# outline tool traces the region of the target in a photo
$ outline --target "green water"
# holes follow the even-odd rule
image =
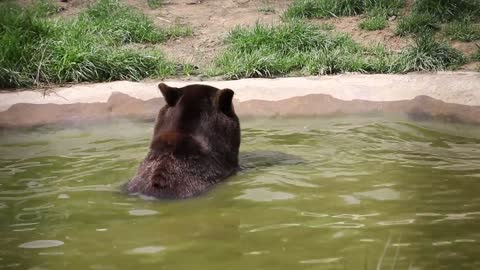
[[[2,131],[0,135],[0,269],[287,269],[480,269],[480,128],[457,125],[446,126],[371,118],[331,118],[327,119],[263,119],[242,121],[241,172],[201,197],[183,201],[154,201],[119,193],[119,187],[132,176],[147,150],[153,124],[121,122],[83,127],[43,128],[26,131]]]

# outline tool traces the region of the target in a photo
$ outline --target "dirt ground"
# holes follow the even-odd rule
[[[289,1],[281,0],[275,2],[275,13],[266,14],[258,10],[263,5],[264,1],[254,0],[202,0],[200,3],[195,0],[172,0],[158,11],[149,11],[159,13],[156,17],[157,20],[167,20],[174,22],[184,23],[192,26],[194,31],[194,35],[190,37],[175,40],[171,40],[162,46],[162,50],[167,54],[183,61],[204,67],[211,63],[215,55],[220,52],[223,46],[222,40],[228,33],[232,29],[238,25],[247,26],[254,25],[257,21],[261,23],[272,24],[280,22],[279,14],[288,6]],[[135,0],[141,4],[142,0]],[[165,24],[170,22],[160,22]]]
[[[341,32],[348,33],[356,41],[364,45],[368,45],[382,43],[388,48],[395,51],[399,51],[406,47],[410,44],[410,40],[407,38],[397,36],[393,33],[396,27],[397,21],[393,21],[389,23],[388,27],[382,30],[372,31],[366,31],[359,28],[359,24],[364,18],[361,16],[356,16],[352,17],[342,17],[336,18],[315,20],[314,22],[318,24],[327,23],[334,25],[336,30]]]
[[[237,25],[248,26],[253,25],[257,22],[268,24],[275,24],[280,23],[282,14],[293,0],[162,0],[162,5],[157,8],[150,8],[146,0],[123,0],[123,2],[139,9],[148,16],[152,18],[158,26],[167,26],[177,24],[184,24],[193,27],[193,36],[171,40],[164,44],[153,46],[165,52],[168,58],[206,68],[211,64],[215,55],[221,51],[223,47],[222,39]],[[407,46],[412,42],[410,38],[396,36],[394,32],[398,19],[390,17],[389,25],[385,30],[369,31],[362,30],[358,26],[363,17],[359,16],[315,20],[311,22],[319,24],[328,23],[335,26],[335,31],[348,33],[358,42],[364,45],[382,43],[390,50],[399,51]],[[58,3],[61,8],[60,16],[65,17],[74,16],[95,0],[63,0]],[[478,50],[476,42],[455,42],[450,42],[452,46],[468,56],[473,54]],[[467,64],[460,69],[464,70],[474,70],[479,66],[479,62]],[[404,12],[408,12],[412,3],[408,1]],[[20,2],[30,2],[33,0],[20,0]]]
[[[247,26],[253,25],[257,22],[269,24],[275,24],[280,22],[280,16],[292,1],[288,0],[163,0],[161,6],[157,8],[150,8],[146,0],[124,0],[123,2],[139,9],[145,14],[153,19],[158,26],[167,26],[177,24],[184,24],[193,28],[193,36],[170,40],[166,43],[158,46],[168,57],[182,62],[194,64],[200,67],[207,67],[215,56],[223,47],[222,41],[229,31],[238,25]],[[68,0],[68,2],[58,2],[62,9],[60,16],[65,17],[74,16],[95,0]],[[262,7],[273,8],[274,12],[262,12]]]

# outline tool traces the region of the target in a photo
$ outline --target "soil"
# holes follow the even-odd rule
[[[477,44],[473,42],[469,42],[453,41],[452,43],[451,41],[451,46],[456,49],[460,51],[467,56],[471,56],[475,54],[480,47],[480,42],[477,46]]]
[[[362,16],[356,16],[352,17],[341,17],[328,19],[324,19],[314,20],[315,24],[321,24],[326,23],[331,24],[335,26],[335,31],[347,33],[356,41],[364,45],[374,45],[379,43],[383,44],[388,48],[395,51],[399,51],[404,48],[410,45],[411,41],[409,38],[401,37],[395,35],[394,32],[397,22],[396,20],[389,23],[387,28],[381,30],[371,31],[366,31],[359,28],[359,24],[365,18]]]
[[[137,8],[153,19],[159,27],[177,24],[184,24],[193,27],[193,36],[174,39],[155,47],[164,51],[167,57],[180,62],[193,64],[201,68],[208,68],[216,55],[222,51],[224,45],[222,41],[231,29],[238,25],[245,26],[251,26],[258,22],[266,24],[280,24],[282,14],[293,0],[162,0],[162,5],[158,8],[150,8],[146,0],[122,0],[127,4]],[[353,17],[346,17],[316,20],[311,21],[318,24],[329,23],[335,26],[335,32],[344,32],[352,36],[354,40],[362,44],[367,45],[382,43],[390,50],[399,51],[413,43],[409,37],[398,37],[393,33],[399,18],[393,18],[386,29],[375,31],[368,31],[358,28],[360,21],[364,19],[361,15]],[[60,16],[69,17],[77,14],[95,0],[65,0],[57,2],[61,8]],[[468,56],[474,54],[477,50],[477,44],[473,42],[460,42],[452,41],[452,46]],[[469,63],[461,68],[465,70],[478,70],[479,64]],[[413,1],[409,0],[403,13],[409,13]],[[23,3],[28,3],[33,0],[19,0]]]
[[[167,2],[160,8],[156,10],[149,9],[144,0],[128,0],[129,3],[145,11],[145,13],[154,17],[157,24],[165,26],[177,23],[190,25],[193,28],[194,36],[171,40],[161,46],[162,51],[164,51],[168,57],[178,59],[183,62],[194,64],[203,68],[208,67],[217,53],[223,49],[223,43],[222,41],[231,29],[238,25],[245,26],[249,26],[253,25],[257,22],[268,24],[275,24],[280,22],[280,14],[286,9],[290,1],[281,0],[271,4],[265,1],[243,0],[224,0],[220,1],[214,0],[171,0]],[[258,10],[263,5],[270,5],[274,7],[275,13],[263,13]]]

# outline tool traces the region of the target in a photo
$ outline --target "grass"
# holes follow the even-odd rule
[[[429,14],[437,18],[443,22],[455,20],[460,18],[480,16],[480,0],[416,0],[414,6],[414,12],[419,13],[425,14]]]
[[[433,35],[429,33],[423,33],[415,38],[415,42],[413,46],[403,51],[399,60],[399,68],[402,72],[419,71],[437,71],[441,70],[454,69],[466,62],[466,58],[459,52],[451,47],[447,44],[438,42],[434,39]]]
[[[130,43],[157,43],[165,41],[170,38],[191,33],[180,26],[167,29],[160,29],[155,27],[152,21],[138,11],[124,6],[113,0],[100,0],[76,17],[68,20],[52,19],[48,17],[50,9],[41,7],[49,7],[43,2],[38,2],[33,6],[24,8],[9,4],[0,4],[0,88],[30,87],[43,84],[91,81],[132,80],[139,80],[148,77],[160,77],[172,75],[181,72],[176,64],[168,61],[160,52],[152,50],[141,50],[124,47]]]
[[[161,7],[163,3],[162,2],[164,1],[160,0],[147,0],[147,3],[150,8],[155,9]]]
[[[398,9],[404,5],[404,0],[295,0],[289,7],[284,14],[284,18],[322,18],[357,15],[362,13],[371,11],[375,9],[381,9],[388,10],[389,13],[396,13]]]
[[[360,28],[369,31],[380,30],[386,28],[387,24],[387,20],[386,20],[385,16],[375,16],[366,19],[362,21],[359,25]]]
[[[258,11],[263,13],[266,14],[270,14],[275,13],[275,8],[272,6],[264,5],[266,6],[261,6],[258,10]]]
[[[284,19],[301,18],[324,18],[346,16],[351,16],[365,13],[369,13],[369,18],[365,20],[360,24],[360,28],[367,30],[377,30],[385,28],[387,24],[386,17],[393,15],[398,15],[398,11],[405,5],[405,0],[295,0],[289,7],[284,14]],[[440,30],[440,22],[448,22],[460,18],[472,18],[473,21],[480,17],[480,0],[415,0],[412,14],[401,19],[395,32],[399,35],[417,34],[422,32]],[[463,26],[464,32],[470,32],[469,39],[473,38],[471,34],[472,30],[462,25],[456,24],[457,28]]]
[[[476,54],[473,55],[472,58],[473,61],[480,61],[480,45],[477,45],[478,49],[476,53]]]
[[[126,6],[122,5],[116,0],[101,0],[91,6],[83,13],[79,17],[79,22],[85,22],[92,25],[91,28],[95,28],[103,34],[114,39],[117,42],[130,43],[128,42],[149,43],[153,43],[162,42],[171,37],[171,32],[167,30],[157,28],[150,19],[145,16],[141,12]]]
[[[349,16],[358,14],[362,12],[362,5],[360,1],[354,0],[296,0],[289,7],[286,11],[284,15],[287,18],[324,18],[328,17]]]
[[[367,11],[371,11],[375,9],[381,9],[391,11],[396,11],[401,8],[405,6],[405,1],[403,0],[364,0],[362,1],[364,4],[365,8]],[[393,14],[388,13],[392,16]]]
[[[327,23],[322,23],[318,25],[317,25],[320,30],[329,31],[331,31],[335,29],[335,26],[333,24]]]
[[[181,37],[192,36],[193,34],[193,28],[188,25],[184,25],[179,23],[175,23],[175,24],[170,26],[165,29],[167,36],[167,39],[173,39]]]
[[[455,21],[447,25],[446,30],[448,36],[452,36],[452,38],[462,40],[473,40],[475,33],[475,27],[473,23],[480,15],[480,0],[415,0],[412,13],[408,16],[401,19],[397,27],[396,33],[399,35],[417,34],[427,31],[436,31],[440,29],[440,23]],[[458,34],[454,33],[456,31],[460,31]]]
[[[244,77],[270,77],[297,72],[304,75],[317,74],[333,74],[343,72],[369,72],[384,73],[389,72],[393,56],[382,47],[365,48],[356,43],[349,37],[345,35],[333,35],[313,25],[298,21],[275,26],[266,26],[258,24],[251,28],[238,27],[231,31],[226,41],[227,49],[215,61],[217,74],[222,74],[227,78],[236,79]]]
[[[225,41],[227,47],[214,60],[214,69],[206,75],[220,75],[230,79],[249,77],[271,77],[287,75],[315,75],[351,72],[372,73],[401,73],[415,71],[432,71],[453,69],[465,63],[467,58],[446,44],[435,40],[433,32],[440,28],[443,20],[450,20],[448,16],[437,16],[438,8],[450,5],[425,5],[430,0],[417,0],[412,14],[399,20],[396,33],[403,36],[410,34],[415,41],[412,46],[399,52],[390,51],[382,45],[365,46],[355,42],[349,35],[337,33],[333,24],[314,25],[296,18],[306,18],[340,16],[363,13],[368,17],[358,26],[366,30],[384,29],[388,25],[387,17],[396,13],[405,2],[398,0],[295,0],[284,15],[284,23],[274,26],[257,24],[253,27],[237,27],[231,31]],[[153,45],[170,39],[192,34],[192,28],[177,24],[167,28],[159,28],[148,18],[138,10],[122,5],[118,0],[100,0],[73,18],[67,19],[54,18],[58,8],[47,1],[37,0],[33,6],[25,8],[0,0],[0,88],[29,87],[52,83],[57,84],[72,82],[123,80],[138,80],[148,77],[163,77],[196,72],[192,65],[183,65],[167,60]],[[477,11],[469,5],[468,16],[443,24],[445,35],[452,39],[466,41],[479,40],[480,31],[477,24],[473,24]],[[269,12],[270,5],[268,0],[264,0],[261,12]],[[450,9],[457,17],[466,7],[459,8]],[[477,54],[467,60],[480,60],[480,48]],[[468,5],[459,0],[460,5]]]
[[[261,2],[263,2],[261,6],[258,9],[259,12],[266,14],[271,14],[275,13],[275,9],[271,2],[271,0],[264,0]]]
[[[230,79],[237,79],[247,77],[272,77],[289,74],[306,75],[331,74],[350,72],[373,73],[397,73],[413,71],[432,71],[450,69],[456,67],[464,62],[465,58],[459,53],[445,44],[437,43],[430,34],[417,37],[414,45],[398,54],[389,51],[380,45],[368,47],[361,46],[346,35],[334,35],[315,26],[301,21],[295,21],[276,26],[267,26],[258,24],[250,28],[238,27],[231,31],[226,40],[227,49],[216,58],[214,75],[222,75]]]
[[[468,19],[466,19],[459,21],[454,21],[449,23],[445,26],[444,31],[446,36],[453,40],[457,40],[461,41],[468,42],[474,41],[480,39],[480,25],[476,24],[472,24]]]
[[[397,27],[395,31],[396,35],[405,36],[409,34],[417,34],[425,32],[435,31],[440,29],[440,25],[435,17],[430,14],[426,14],[414,13],[409,16],[403,18],[398,21]]]

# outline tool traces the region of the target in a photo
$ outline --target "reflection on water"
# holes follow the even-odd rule
[[[441,126],[431,123],[414,123],[372,118],[303,119],[259,119],[242,122],[241,172],[199,198],[180,201],[159,201],[121,194],[120,188],[133,174],[147,151],[152,123],[118,123],[77,128],[43,128],[26,131],[4,131],[0,136],[0,269],[130,269],[136,267],[149,269],[480,269],[480,196],[480,128],[464,126]]]
[[[29,248],[33,249],[42,248],[48,248],[53,247],[60,246],[64,244],[64,242],[56,240],[35,240],[37,241],[33,241],[21,244],[21,245],[18,246],[21,248]]]

